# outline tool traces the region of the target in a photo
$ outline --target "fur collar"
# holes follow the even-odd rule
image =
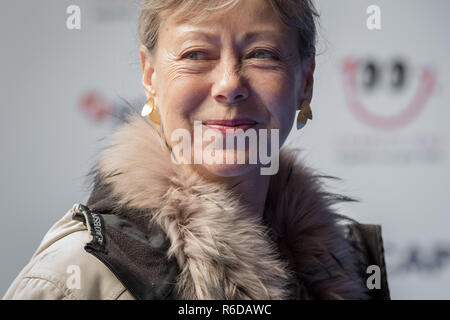
[[[181,270],[176,283],[177,294],[184,299],[352,299],[367,298],[367,293],[359,273],[356,258],[344,236],[343,227],[337,223],[344,219],[329,208],[338,201],[351,201],[352,199],[324,192],[317,176],[298,161],[297,151],[283,147],[280,152],[278,173],[271,178],[266,204],[263,223],[247,216],[238,196],[217,183],[212,183],[195,174],[187,173],[171,161],[170,152],[158,127],[136,113],[118,130],[112,134],[112,144],[104,151],[98,164],[91,173],[95,178],[96,187],[107,186],[110,191],[103,201],[118,214],[126,208],[132,208],[144,213],[144,218],[150,219],[160,225],[170,240],[168,258],[175,258]]]

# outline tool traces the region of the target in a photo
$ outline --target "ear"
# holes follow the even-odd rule
[[[315,56],[314,54],[309,58],[305,59],[302,63],[302,82],[301,91],[299,97],[299,106],[301,106],[304,102],[311,103],[313,94],[314,77],[315,65]]]
[[[153,80],[154,76],[154,63],[153,58],[145,45],[140,45],[140,53],[141,67],[143,75],[142,78],[142,84],[147,98],[154,97],[155,93]]]

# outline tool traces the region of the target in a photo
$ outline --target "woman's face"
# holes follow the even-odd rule
[[[175,130],[180,129],[191,135],[191,155],[183,148],[183,157],[194,163],[194,153],[200,151],[194,144],[194,121],[202,121],[196,130],[202,128],[203,152],[211,139],[211,134],[207,139],[204,133],[208,132],[223,140],[223,161],[205,161],[204,157],[202,163],[190,166],[206,175],[221,176],[238,176],[260,167],[259,159],[256,164],[249,164],[250,152],[256,151],[247,145],[243,148],[226,147],[226,136],[222,129],[233,128],[216,126],[207,121],[223,120],[247,119],[248,123],[234,128],[256,131],[258,143],[263,143],[270,149],[278,146],[272,143],[270,139],[278,139],[280,148],[291,130],[296,110],[303,100],[311,101],[314,66],[314,58],[302,62],[300,58],[296,30],[285,25],[267,1],[247,0],[225,13],[214,13],[200,23],[193,24],[188,21],[175,20],[169,13],[162,17],[156,50],[150,56],[143,45],[141,49],[141,59],[143,66],[143,82],[147,97],[154,97],[161,119],[166,140],[171,147],[180,146],[180,140],[173,141]],[[267,129],[267,141],[259,135],[261,129]],[[237,163],[238,156],[245,157],[245,164]],[[272,129],[278,129],[278,137],[271,135]],[[232,165],[226,159],[234,159]]]

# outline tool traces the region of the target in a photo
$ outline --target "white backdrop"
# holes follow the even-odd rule
[[[382,224],[391,294],[393,299],[450,299],[447,289],[450,279],[449,191],[450,187],[449,154],[449,110],[450,42],[445,34],[450,27],[447,16],[450,11],[450,2],[446,0],[400,0],[394,1],[338,0],[317,0],[321,18],[314,95],[312,106],[314,118],[300,131],[293,131],[288,140],[303,149],[304,161],[321,172],[343,178],[340,182],[327,184],[330,189],[360,199],[359,203],[347,204],[337,207],[341,212],[366,223]],[[135,0],[5,0],[0,3],[0,56],[1,150],[0,211],[3,229],[0,238],[1,263],[0,288],[4,293],[17,274],[28,261],[48,228],[76,202],[86,202],[88,194],[84,176],[95,162],[105,142],[102,138],[118,124],[125,104],[122,97],[137,107],[143,103],[138,49],[137,24],[138,9]],[[66,26],[66,7],[74,4],[81,8],[81,30],[68,30]],[[381,8],[381,30],[368,30],[366,8],[374,3]]]

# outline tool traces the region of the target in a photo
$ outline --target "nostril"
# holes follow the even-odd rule
[[[227,97],[226,97],[222,95],[219,95],[215,98],[221,102],[225,103],[228,100]]]
[[[236,96],[234,100],[242,100],[244,97],[244,95],[240,94]]]

